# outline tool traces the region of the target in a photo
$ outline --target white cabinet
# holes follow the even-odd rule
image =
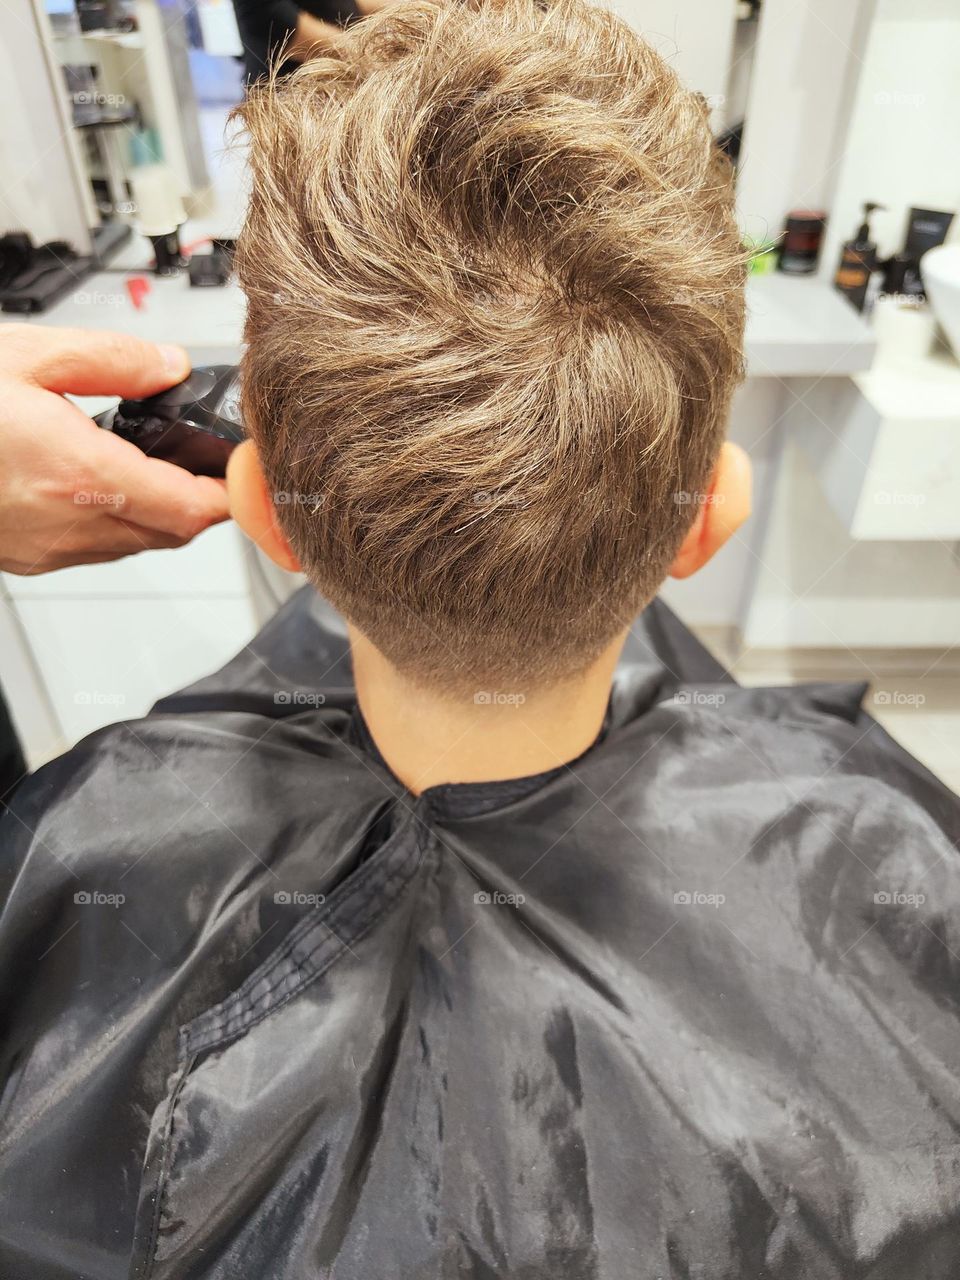
[[[220,667],[250,639],[256,628],[247,582],[242,537],[233,523],[207,530],[184,549],[146,552],[111,564],[79,567],[30,578],[5,575],[5,588],[53,717],[36,721],[37,685],[12,677],[5,652],[2,671],[7,696],[33,764],[55,753],[90,731],[114,721],[139,717],[160,697]]]
[[[823,485],[807,455],[795,442],[786,447],[772,499],[771,515],[757,564],[758,574],[742,632],[747,649],[787,649],[822,648],[838,650],[902,649],[950,650],[960,635],[960,559],[948,540],[872,540],[852,537],[824,494]],[[922,671],[934,666],[939,659],[920,659]]]
[[[254,629],[250,604],[241,598],[157,598],[140,600],[135,610],[122,600],[73,598],[23,600],[17,608],[66,740],[72,742],[106,723],[143,716],[157,699],[220,667],[250,638]]]
[[[7,592],[14,600],[113,597],[130,599],[142,597],[246,596],[248,588],[244,564],[242,535],[233,523],[225,523],[208,529],[184,547],[170,550],[146,551],[110,563],[81,566],[28,577],[6,576]]]
[[[909,366],[884,365],[848,380],[832,378],[795,385],[796,399],[785,419],[788,435],[800,445],[818,477],[827,500],[852,538],[869,541],[951,541],[960,539],[960,367],[954,361],[929,359]]]

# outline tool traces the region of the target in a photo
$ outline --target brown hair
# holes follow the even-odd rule
[[[252,197],[238,252],[239,277],[248,299],[243,401],[287,534],[312,582],[401,670],[432,683],[465,688],[493,677],[516,684],[549,682],[582,670],[655,593],[690,523],[722,441],[731,393],[741,375],[744,261],[733,216],[731,173],[710,138],[704,99],[685,90],[660,56],[618,18],[581,0],[479,0],[473,3],[402,3],[350,29],[334,55],[307,62],[288,79],[257,85],[240,111],[251,139]]]

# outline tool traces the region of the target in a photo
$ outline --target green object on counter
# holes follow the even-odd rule
[[[777,241],[760,241],[748,238],[744,242],[744,246],[751,254],[749,264],[749,274],[754,275],[765,275],[773,272],[776,268],[779,245]]]

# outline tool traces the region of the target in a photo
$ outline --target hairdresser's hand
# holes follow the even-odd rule
[[[327,55],[332,52],[342,35],[341,29],[334,24],[325,21],[302,9],[298,15],[296,27],[284,51],[285,55],[299,62]]]
[[[305,10],[300,10],[295,28],[284,50],[285,56],[300,62],[330,54],[343,36],[343,30],[335,24],[318,18]],[[396,0],[357,0],[357,7],[361,16],[366,16],[379,12],[393,4]]]
[[[64,393],[137,397],[155,393],[185,378],[190,368],[186,353],[179,347],[163,347],[115,333],[4,324],[0,326],[0,569],[11,573],[36,574],[73,565],[114,560],[145,549],[178,547],[229,513],[223,483],[207,477],[196,477],[169,463],[148,458],[134,446],[101,429],[77,407],[64,398]]]

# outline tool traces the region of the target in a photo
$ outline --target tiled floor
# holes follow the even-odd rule
[[[960,648],[945,654],[933,652],[833,651],[795,653],[756,651],[738,657],[715,638],[704,637],[715,653],[728,663],[739,682],[748,686],[790,684],[805,681],[868,681],[870,686],[863,705],[899,743],[956,792],[960,795]]]

